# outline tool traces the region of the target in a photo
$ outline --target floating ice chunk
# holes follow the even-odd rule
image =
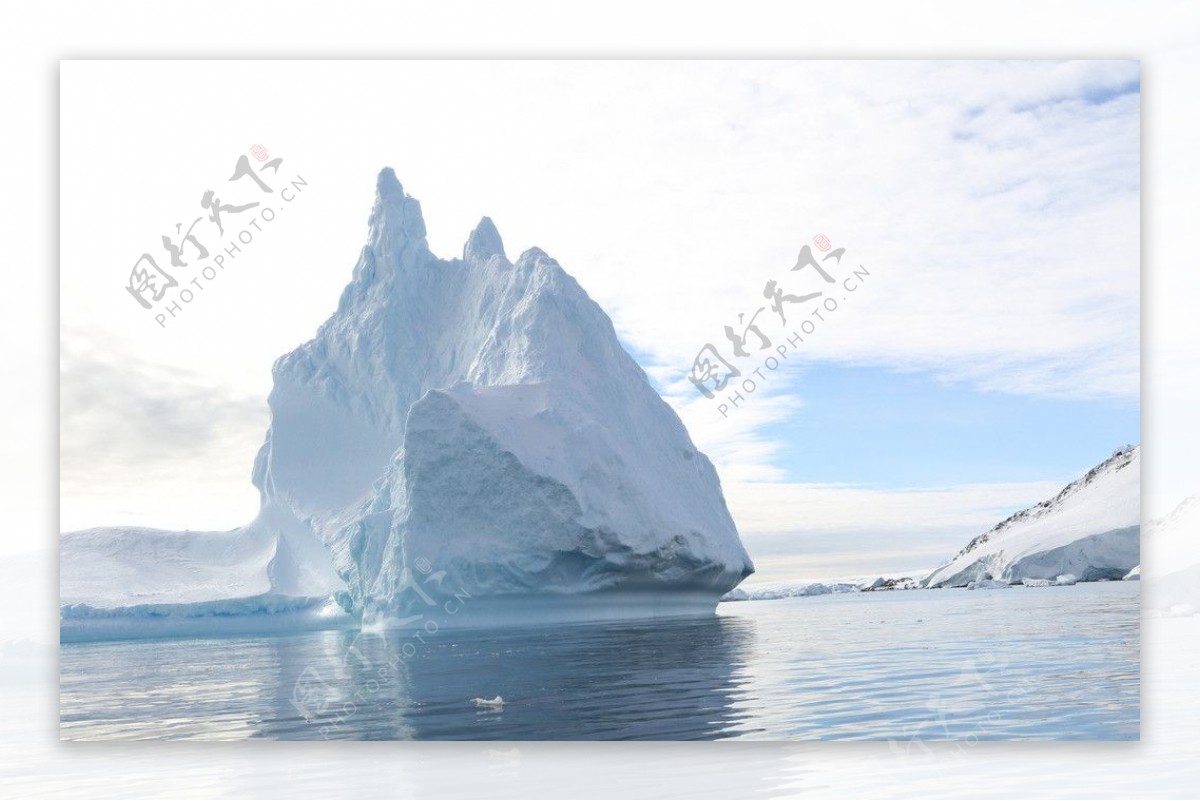
[[[502,711],[505,704],[504,700],[499,694],[491,699],[487,699],[480,697],[473,698],[472,703],[478,708],[488,711]]]

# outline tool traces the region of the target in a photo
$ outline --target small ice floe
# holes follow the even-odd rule
[[[1078,580],[1077,576],[1069,573],[1057,576],[1056,583],[1059,586],[1070,586],[1076,584]]]
[[[504,699],[498,695],[495,698],[489,699],[478,697],[472,699],[472,703],[478,708],[488,711],[502,711],[505,703]]]

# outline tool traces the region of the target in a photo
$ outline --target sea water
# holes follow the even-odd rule
[[[1067,587],[873,592],[720,604],[712,617],[641,622],[556,625],[471,631],[443,626],[433,614],[414,631],[369,634],[341,630],[262,638],[175,639],[67,644],[60,651],[60,734],[65,739],[446,739],[575,740],[616,739],[886,739],[905,749],[925,740],[1137,739],[1139,730],[1139,584],[1114,582]],[[474,699],[503,700],[480,706]]]

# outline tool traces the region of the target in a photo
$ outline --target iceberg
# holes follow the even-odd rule
[[[217,629],[237,617],[287,621],[287,625],[407,626],[436,614],[440,625],[712,613],[719,598],[754,571],[725,502],[716,470],[622,346],[607,315],[557,262],[535,247],[510,262],[493,221],[484,217],[466,242],[461,258],[441,260],[428,250],[420,202],[406,194],[391,168],[380,172],[367,240],[335,311],[311,340],[276,361],[268,403],[272,419],[251,474],[262,504],[256,520],[232,532],[180,532],[111,527],[64,535],[61,541],[62,631],[78,638],[102,627],[126,636],[153,618],[156,632],[211,623]]]
[[[1119,449],[1108,459],[1065,488],[1056,497],[1014,514],[968,544],[955,557],[922,580],[925,587],[960,587],[992,581],[1042,586],[1041,581],[1064,586],[1079,581],[1115,580],[1125,577],[1140,561],[1140,447],[1134,446]]]

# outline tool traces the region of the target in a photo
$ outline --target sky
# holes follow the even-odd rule
[[[1007,514],[1048,497],[1123,444],[1140,441],[1140,71],[1137,62],[820,62],[163,62],[65,62],[61,69],[61,528],[130,524],[196,529],[233,527],[252,518],[258,504],[248,473],[269,420],[266,403],[272,361],[308,338],[333,309],[363,243],[376,173],[387,165],[422,203],[432,251],[455,256],[481,216],[493,218],[511,255],[536,245],[554,256],[612,317],[620,337],[717,466],[734,517],[763,580],[847,576],[931,568]],[[253,143],[282,159],[278,176],[303,176],[304,190],[179,315],[162,328],[121,288],[136,258],[198,212],[199,195],[223,182]],[[763,306],[766,281],[795,287],[797,252],[819,235],[845,251],[826,296],[839,304],[733,409],[724,395],[706,399],[687,378],[700,349],[710,343],[731,359],[724,328]],[[731,362],[749,376],[791,331],[768,308],[759,318],[772,346]],[[1162,514],[1178,499],[1168,492],[1154,502]],[[852,293],[840,282],[863,268]]]

